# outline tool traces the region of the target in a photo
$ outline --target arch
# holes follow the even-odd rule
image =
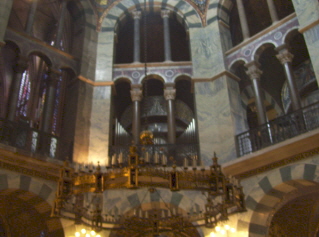
[[[59,66],[59,70],[65,71],[73,77],[76,77],[77,73],[77,72],[74,68],[65,66],[61,66],[60,68]]]
[[[13,48],[16,52],[15,52],[18,56],[21,52],[20,47],[14,40],[9,39],[5,39],[6,46],[7,44],[8,46]]]
[[[202,26],[201,19],[194,7],[186,1],[179,0],[173,3],[176,5],[171,5],[168,3],[164,4],[160,2],[155,2],[148,0],[146,0],[147,8],[150,10],[165,8],[169,9],[176,13],[182,19],[184,19],[187,24],[188,28]],[[143,8],[142,4],[136,5],[131,1],[116,1],[102,14],[101,18],[104,22],[104,27],[115,29],[116,27],[116,22],[120,19],[122,19],[125,14],[133,9]],[[106,18],[109,21],[105,21]]]
[[[243,58],[237,58],[229,64],[228,68],[229,68],[231,72],[234,72],[236,69],[237,68],[240,66],[244,65],[248,63],[247,59]]]
[[[44,181],[40,179],[26,175],[8,172],[4,172],[3,170],[0,170],[0,176],[2,181],[0,185],[0,195],[11,195],[14,197],[20,198],[37,207],[35,209],[39,212],[44,211],[43,214],[47,215],[48,219],[50,217],[51,209],[53,205],[55,198],[56,183],[49,181]],[[57,233],[64,233],[63,228],[61,224],[60,219],[56,218],[52,218],[47,220],[47,224],[53,232],[50,231],[50,234],[47,236],[65,236],[63,235],[54,235]]]
[[[114,84],[116,84],[120,82],[124,82],[123,81],[130,83],[131,85],[133,82],[131,78],[119,76],[119,77],[114,78]]]
[[[145,75],[144,76],[143,74],[139,80],[139,84],[143,84],[145,82],[149,79],[155,79],[161,81],[164,85],[166,81],[165,82],[165,77],[162,75],[158,73],[159,74],[147,74],[146,78]]]
[[[292,40],[292,38],[296,35],[301,33],[298,30],[298,28],[300,27],[296,26],[291,28],[283,35],[282,39],[282,43],[287,43]]]
[[[49,236],[64,237],[64,231],[61,222],[58,218],[50,218],[51,211],[51,207],[46,200],[39,196],[31,192],[25,190],[17,189],[5,189],[0,191],[0,195],[1,199],[0,204],[0,217],[9,225],[5,226],[11,237],[22,233],[27,236],[38,236],[42,234]],[[8,202],[10,204],[8,207]]]
[[[185,80],[192,81],[192,76],[190,74],[182,73],[177,73],[172,80],[174,83],[178,82],[180,80]]]
[[[271,41],[263,41],[261,44],[256,46],[251,55],[251,57],[252,61],[256,61],[258,62],[262,53],[267,49],[273,47],[277,48],[276,47],[278,46],[275,42]]]
[[[269,172],[264,175],[260,175],[257,179],[258,181],[255,186],[247,186],[245,191],[246,195],[245,203],[246,201],[247,212],[238,218],[238,230],[243,231],[249,231],[250,236],[259,236],[266,235],[268,228],[267,224],[268,224],[272,214],[273,214],[272,210],[282,202],[285,197],[295,191],[307,187],[315,187],[319,186],[318,180],[319,169],[319,165],[308,162],[300,163],[288,165]]]
[[[48,67],[51,66],[52,66],[52,61],[50,57],[45,54],[45,53],[40,50],[31,50],[27,52],[27,56],[29,57],[35,55],[33,56],[37,56],[41,58],[46,63]]]

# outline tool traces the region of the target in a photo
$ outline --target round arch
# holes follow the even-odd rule
[[[115,29],[118,22],[124,17],[126,13],[132,11],[133,9],[137,9],[143,7],[142,5],[136,6],[138,5],[132,5],[132,1],[122,1],[118,0],[111,5],[107,10],[103,12],[101,18],[104,22],[103,27],[110,27]],[[178,0],[179,1],[174,1],[174,5],[170,4],[165,5],[166,8],[171,10],[180,17],[179,18],[184,20],[188,27],[192,25],[202,25],[201,19],[197,12],[191,4],[186,1]],[[154,1],[146,0],[147,8],[152,11],[157,10],[163,8],[163,3]],[[105,21],[108,14],[113,16],[117,19],[113,21]],[[187,13],[192,11],[196,11],[196,18],[192,15]]]
[[[245,191],[246,195],[245,203],[246,201],[247,212],[243,215],[239,216],[237,226],[238,231],[249,232],[249,236],[266,236],[268,231],[269,225],[273,214],[282,207],[283,201],[288,197],[295,192],[312,188],[318,189],[319,185],[318,179],[319,165],[305,162],[306,163],[300,163],[288,165],[269,172],[266,174],[258,177],[259,182],[253,186],[247,186]]]
[[[64,231],[61,222],[58,218],[50,218],[51,211],[51,207],[49,203],[41,197],[37,195],[32,192],[26,190],[16,189],[9,189],[0,190],[0,214],[1,222],[8,237],[21,236],[19,235],[30,236],[41,236],[41,235],[53,237],[64,237]]]

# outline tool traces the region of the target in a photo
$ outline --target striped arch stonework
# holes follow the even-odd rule
[[[176,1],[170,0],[162,1],[160,6],[155,4],[157,2],[147,0],[147,5],[151,8],[150,11],[154,10],[159,7],[164,8],[174,9],[175,12],[181,14],[189,28],[201,27],[202,23],[197,11],[188,2],[180,0]],[[101,31],[114,31],[114,27],[121,16],[128,14],[131,9],[136,8],[144,4],[144,0],[135,1],[127,0],[123,0],[125,1],[120,1],[110,9],[104,12],[103,17],[103,21]]]
[[[237,228],[238,231],[249,232],[249,237],[256,237],[267,236],[268,228],[275,209],[282,201],[284,199],[293,193],[303,188],[319,185],[319,165],[308,163],[301,163],[297,164],[294,164],[283,167],[270,172],[266,175],[260,178],[259,182],[246,194],[246,204],[247,212],[238,219]],[[248,185],[249,180],[247,182]]]
[[[2,173],[0,169],[0,195],[12,195],[18,198],[34,207],[37,211],[39,215],[43,216],[46,220],[46,224],[49,231],[48,236],[60,236],[60,234],[64,232],[60,220],[57,218],[50,218],[51,210],[55,197],[56,183],[48,181],[44,182],[39,179],[25,175],[10,172],[6,171]]]

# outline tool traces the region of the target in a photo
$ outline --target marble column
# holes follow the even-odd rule
[[[168,143],[171,144],[175,144],[176,140],[176,131],[175,116],[175,112],[174,103],[176,94],[176,90],[174,87],[174,85],[166,85],[164,91],[164,96],[167,101],[167,119],[168,139]]]
[[[61,72],[57,70],[53,69],[50,69],[49,73],[49,78],[45,99],[44,109],[43,114],[42,131],[46,132],[47,133],[51,133],[52,131],[52,120],[54,112],[55,99],[57,86],[58,81],[61,76]]]
[[[163,19],[164,37],[164,49],[165,61],[171,61],[171,53],[170,38],[169,21],[169,17],[170,11],[168,10],[162,10],[161,14]]]
[[[268,7],[270,14],[272,22],[273,23],[279,20],[275,5],[274,4],[274,0],[267,0]]]
[[[36,10],[37,8],[38,0],[33,0],[31,4],[29,13],[25,29],[25,32],[30,35],[32,33],[32,29],[35,17]]]
[[[260,84],[260,77],[262,73],[262,72],[259,68],[259,63],[253,61],[249,63],[244,66],[249,70],[245,71],[250,78],[252,82],[255,96],[255,102],[257,110],[258,122],[259,125],[265,124],[267,121],[267,117],[264,104],[263,101],[263,95],[261,91]]]
[[[57,30],[56,38],[54,43],[54,47],[60,49],[60,43],[62,39],[63,29],[65,17],[66,12],[67,8],[67,4],[68,0],[63,0],[61,6],[59,20]]]
[[[134,63],[136,63],[140,62],[140,25],[141,11],[134,10],[132,14],[133,14],[134,22]]]
[[[4,41],[4,37],[5,33],[8,23],[11,10],[13,1],[11,0],[1,0],[0,3],[0,48],[5,44]]]
[[[141,115],[140,108],[140,103],[142,99],[142,94],[141,85],[132,85],[131,93],[131,97],[133,104],[133,112],[132,127],[132,131],[134,144],[139,144],[140,126]]]
[[[17,104],[19,99],[19,94],[21,82],[23,74],[28,67],[28,59],[25,57],[20,56],[14,68],[14,72],[15,72],[11,88],[11,91],[9,103],[8,114],[7,116],[8,120],[13,121],[15,120],[17,108]]]
[[[247,19],[244,7],[243,2],[242,0],[236,0],[238,10],[240,21],[242,31],[244,40],[249,38],[250,36],[249,28],[248,26]]]
[[[293,61],[293,56],[288,50],[286,45],[282,45],[276,49],[279,53],[277,56],[278,60],[280,61],[284,68],[290,94],[292,106],[293,110],[295,111],[301,108],[301,102],[299,94],[294,76],[291,65],[292,59]]]

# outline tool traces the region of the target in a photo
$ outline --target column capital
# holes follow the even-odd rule
[[[176,96],[176,89],[172,88],[168,88],[164,89],[164,96],[166,100],[174,100]]]
[[[134,19],[141,19],[141,11],[139,10],[134,10],[133,12],[132,10],[132,15]]]
[[[284,49],[280,49],[279,53],[276,55],[277,59],[282,63],[280,64],[290,63],[292,62],[294,55],[292,53],[291,54],[287,48],[282,48]]]
[[[168,18],[171,11],[167,9],[163,9],[162,11],[161,9],[161,14],[162,18]]]
[[[141,101],[143,96],[142,94],[142,90],[138,88],[133,88],[133,90],[132,88],[130,92],[131,94],[131,98],[133,102],[136,101]]]
[[[263,72],[259,69],[260,65],[258,62],[254,61],[248,63],[244,66],[247,68],[246,74],[250,77],[251,80],[260,79],[260,77],[262,73]]]

